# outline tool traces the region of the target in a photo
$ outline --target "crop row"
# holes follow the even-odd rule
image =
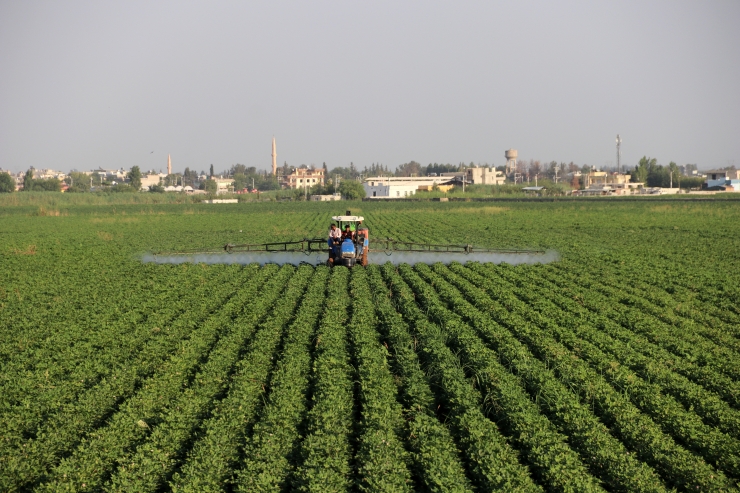
[[[634,324],[646,327],[650,330],[654,327],[673,333],[675,338],[684,342],[684,346],[690,348],[697,354],[711,354],[714,361],[719,360],[723,361],[720,369],[736,380],[740,378],[740,355],[735,351],[738,347],[738,341],[734,338],[723,332],[721,328],[716,329],[690,321],[670,316],[664,308],[658,307],[638,296],[631,294],[624,289],[610,286],[608,281],[602,282],[596,282],[589,280],[587,275],[580,275],[574,278],[573,274],[560,269],[558,275],[568,282],[580,285],[592,291],[624,305],[629,316],[624,318]]]
[[[383,275],[393,291],[397,307],[419,341],[419,351],[442,394],[449,419],[465,453],[470,473],[483,490],[512,489],[523,491],[538,491],[539,487],[532,482],[530,470],[519,462],[519,456],[495,424],[482,413],[483,397],[465,374],[457,357],[447,345],[447,329],[428,320],[424,313],[416,304],[414,293],[389,263],[383,266]],[[534,475],[550,489],[563,490],[569,486],[588,491],[601,491],[596,482],[565,442],[565,438],[552,430],[550,423],[543,417],[521,412],[521,408],[506,416],[517,424],[511,426],[509,437],[526,453],[527,463],[532,467]],[[502,397],[505,401],[511,387],[505,386]]]
[[[141,272],[133,277],[120,265],[108,265],[106,277],[87,269],[76,269],[74,274],[56,272],[55,266],[36,263],[32,270],[20,266],[8,267],[8,273],[15,274],[0,284],[6,288],[13,285],[11,293],[4,292],[4,309],[0,311],[0,325],[5,328],[0,334],[0,370],[4,372],[4,365],[19,358],[34,357],[38,350],[47,347],[59,347],[58,341],[75,342],[66,331],[68,325],[76,325],[89,330],[96,330],[105,324],[122,316],[142,317],[146,312],[138,310],[144,300],[129,294],[150,292],[160,296],[176,286],[168,280],[161,284],[152,281],[151,272]],[[177,269],[171,277],[183,273],[179,281],[185,281],[184,269]],[[82,312],[86,317],[80,318]]]
[[[731,346],[737,351],[740,337],[740,320],[733,311],[729,311],[725,308],[721,309],[717,304],[724,296],[712,299],[710,303],[706,302],[702,303],[694,296],[681,296],[678,301],[675,296],[676,288],[674,284],[667,288],[675,294],[670,294],[665,290],[665,285],[659,287],[645,282],[632,276],[613,276],[599,276],[598,282],[611,288],[619,290],[630,295],[626,301],[639,308],[644,306],[645,310],[662,320],[679,327],[688,322],[690,328],[698,331],[718,344]],[[559,273],[573,266],[566,262],[553,266]],[[590,281],[594,280],[594,274],[586,272],[580,277]]]
[[[359,408],[358,444],[355,459],[357,465],[356,480],[359,491],[411,491],[411,474],[408,467],[409,457],[403,446],[402,437],[405,425],[401,406],[397,399],[397,388],[387,363],[387,349],[380,343],[372,295],[368,286],[365,269],[353,269],[350,284],[352,299],[352,315],[349,325],[349,335],[358,376],[357,381]]]
[[[181,344],[176,353],[149,378],[142,383],[138,391],[119,406],[102,427],[91,430],[79,445],[46,476],[45,487],[49,490],[91,490],[101,487],[122,458],[137,446],[145,441],[166,413],[170,405],[185,388],[191,384],[193,379],[213,348],[239,324],[251,331],[269,309],[272,300],[276,299],[291,274],[293,269],[282,269],[276,273],[276,268],[268,267],[260,271],[258,276],[237,293],[217,314],[206,321]],[[261,298],[253,298],[258,289],[262,294]]]
[[[595,413],[630,449],[659,472],[666,483],[687,488],[722,488],[729,484],[728,479],[708,465],[702,458],[694,456],[662,431],[663,420],[657,423],[644,414],[623,393],[622,388],[613,388],[607,380],[608,376],[590,367],[579,355],[568,350],[549,333],[557,328],[543,316],[538,321],[539,327],[527,319],[528,314],[534,317],[540,315],[523,307],[507,291],[496,287],[489,280],[482,280],[478,288],[450,273],[445,277],[455,284],[474,306],[489,315],[494,321],[507,328],[541,360],[553,368],[561,381],[577,391],[582,401],[592,406]],[[667,411],[676,411],[663,399],[658,403],[665,404]],[[489,334],[481,332],[485,339],[492,343]],[[491,297],[485,294],[481,288],[491,292]],[[700,443],[703,437],[695,437]],[[587,345],[584,340],[580,347]]]
[[[4,397],[3,404],[10,406],[0,416],[2,434],[8,443],[35,437],[37,426],[51,418],[66,407],[81,399],[84,394],[91,391],[99,382],[126,367],[147,365],[142,357],[168,354],[167,348],[175,345],[201,316],[223,303],[224,299],[233,293],[234,283],[243,278],[237,276],[238,271],[234,270],[226,276],[215,279],[218,283],[216,290],[205,285],[186,296],[181,292],[182,298],[165,303],[163,308],[131,328],[127,322],[109,328],[107,336],[97,338],[80,351],[81,345],[77,345],[66,351],[60,348],[56,357],[49,362],[47,371],[30,370],[14,377],[14,384],[3,390]],[[14,395],[24,396],[11,404]],[[70,327],[69,332],[78,332]],[[104,352],[99,348],[108,348]],[[33,392],[35,386],[38,390]]]
[[[404,276],[420,294],[418,298],[423,305],[429,307],[429,316],[443,321],[476,376],[489,391],[494,393],[499,381],[511,380],[513,389],[517,380],[509,372],[518,377],[523,388],[519,393],[521,403],[536,395],[536,401],[526,405],[534,410],[538,408],[568,440],[571,447],[577,451],[592,473],[613,489],[623,491],[665,491],[654,470],[637,460],[624,445],[613,437],[607,427],[602,424],[568,387],[558,380],[555,374],[541,361],[534,357],[526,346],[512,336],[510,332],[496,323],[470,303],[444,279],[427,268],[417,269],[418,274],[434,286],[434,291],[410,271],[405,271]],[[484,335],[493,345],[494,351],[485,346],[475,331]],[[444,308],[442,300],[449,304],[449,310]]]
[[[77,400],[70,402],[54,413],[49,415],[34,437],[26,439],[17,447],[10,441],[0,457],[8,474],[2,475],[3,486],[12,489],[28,482],[36,482],[45,476],[49,468],[60,460],[60,455],[66,454],[80,443],[83,438],[102,424],[130,397],[136,393],[162,366],[183,344],[182,339],[194,340],[191,332],[201,320],[211,317],[196,334],[209,329],[214,322],[228,318],[230,313],[240,308],[239,303],[244,303],[238,295],[211,315],[212,305],[204,303],[193,314],[193,318],[181,318],[178,324],[161,328],[162,332],[171,333],[171,337],[158,339],[158,343],[146,345],[134,362],[120,362],[113,372],[93,387],[79,396]],[[222,290],[214,290],[214,299],[221,300],[233,294],[233,286],[226,285]],[[248,269],[246,273],[253,273],[257,269]],[[262,278],[261,273],[254,278]],[[24,451],[19,455],[18,450]]]
[[[303,266],[287,282],[278,302],[274,304],[269,316],[254,329],[249,323],[237,323],[233,330],[219,341],[189,387],[175,399],[147,440],[134,451],[118,461],[120,465],[110,480],[109,491],[155,491],[164,485],[184,457],[182,451],[204,425],[229,441],[223,440],[220,447],[213,447],[216,454],[212,459],[222,459],[222,467],[226,469],[233,465],[240,443],[238,436],[254,419],[285,327],[293,316],[313,271],[311,267]],[[226,403],[218,400],[228,387],[229,393]]]
[[[674,371],[675,358],[646,341],[630,339],[628,343],[609,335],[615,333],[629,332],[602,315],[588,311],[573,299],[562,295],[544,280],[524,272],[515,273],[509,269],[497,269],[501,279],[509,282],[508,289],[535,310],[548,312],[550,317],[559,324],[567,326],[574,336],[588,341],[614,357],[621,364],[626,365],[643,379],[659,386],[661,391],[670,394],[688,409],[692,409],[707,423],[736,438],[740,438],[740,412],[733,408],[718,395]],[[470,264],[468,269],[453,265],[450,269],[475,283],[481,279],[470,271],[476,267]],[[525,284],[528,289],[523,289],[517,286]],[[630,338],[630,332],[622,337]]]
[[[615,336],[626,342],[636,343],[635,347],[642,351],[654,347],[659,349],[664,361],[668,361],[675,370],[690,379],[716,393],[736,408],[740,408],[740,384],[722,371],[724,360],[707,353],[698,353],[687,343],[679,338],[674,331],[663,329],[657,324],[646,321],[634,322],[640,315],[625,315],[615,309],[609,299],[589,290],[581,288],[572,283],[565,283],[560,279],[548,275],[543,276],[543,281],[551,283],[564,293],[571,293],[582,306],[606,319],[608,319],[624,328],[614,332]],[[632,318],[632,322],[624,322],[627,318]],[[655,353],[649,355],[655,357]]]
[[[334,269],[328,286],[326,309],[317,331],[315,355],[312,371],[312,405],[306,419],[306,434],[301,444],[299,464],[294,474],[293,487],[299,491],[342,491],[350,488],[352,475],[351,459],[353,455],[351,436],[353,430],[354,400],[353,370],[347,348],[346,331],[350,301],[347,290],[349,269]]]
[[[440,407],[432,390],[430,381],[422,369],[421,363],[415,350],[417,346],[416,341],[410,334],[408,327],[394,307],[392,293],[385,284],[377,266],[370,266],[367,270],[369,286],[373,296],[379,331],[389,347],[389,364],[394,373],[400,377],[401,397],[407,421],[406,441],[411,452],[412,469],[417,487],[426,491],[437,492],[449,491],[456,492],[472,492],[473,488],[466,474],[460,452],[448,428],[442,424],[438,418],[437,413]]]
[[[636,269],[625,271],[623,265],[616,269],[607,267],[604,273],[608,276],[623,277],[630,280],[633,294],[644,293],[647,299],[656,300],[665,300],[666,296],[679,302],[678,309],[699,322],[721,320],[736,337],[740,336],[740,312],[728,295],[734,283],[718,279],[715,271],[675,263],[668,269],[657,269],[640,262],[635,265]],[[572,262],[565,260],[563,266],[573,267]]]
[[[318,267],[299,310],[297,317],[288,330],[281,354],[272,377],[266,403],[262,409],[249,436],[245,437],[243,462],[234,480],[239,491],[275,491],[284,489],[294,469],[300,437],[300,426],[308,408],[309,377],[311,368],[311,343],[325,300],[329,268]],[[226,471],[222,471],[224,460],[219,457],[220,440],[206,438],[207,446],[196,447],[188,464],[183,469],[185,479],[176,481],[173,487],[173,491],[220,491],[218,481],[224,479]],[[227,441],[235,438],[231,433],[221,438]],[[218,461],[210,460],[214,455]]]

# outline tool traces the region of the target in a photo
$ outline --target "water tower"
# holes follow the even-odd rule
[[[505,156],[507,160],[506,165],[506,176],[510,175],[516,172],[516,164],[518,156],[518,151],[514,149],[510,149],[505,152]]]

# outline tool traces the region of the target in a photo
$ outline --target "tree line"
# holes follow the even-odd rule
[[[430,163],[425,166],[413,160],[399,165],[394,170],[380,163],[373,163],[369,166],[358,167],[352,162],[347,166],[338,166],[330,169],[323,163],[325,183],[313,186],[307,191],[312,194],[328,194],[340,192],[341,184],[350,181],[360,182],[364,178],[375,176],[394,176],[401,177],[424,176],[437,176],[443,173],[461,172],[470,167],[476,167],[475,163]],[[631,182],[645,183],[648,187],[699,187],[703,182],[702,178],[689,176],[697,167],[691,163],[680,167],[673,161],[664,166],[657,163],[657,159],[643,156],[631,172]],[[593,170],[593,166],[553,161],[548,162],[537,160],[518,160],[514,170],[523,181],[548,180],[554,183],[566,183],[575,188],[580,186],[578,171],[583,175]],[[252,189],[267,191],[281,189],[280,176],[287,176],[297,168],[316,168],[304,164],[294,167],[285,162],[278,169],[278,176],[273,176],[271,172],[236,163],[218,176],[234,180],[234,190]],[[89,174],[73,171],[65,179],[69,192],[89,192],[92,187],[101,187],[113,192],[138,191],[141,186],[142,173],[139,166],[133,166],[127,176],[128,183],[113,184],[97,173]],[[215,192],[216,184],[213,180],[201,180],[200,176],[217,177],[212,163],[208,172],[192,170],[188,167],[181,173],[174,173],[163,177],[159,184],[149,187],[152,192],[164,192],[164,187],[181,185]],[[28,170],[24,176],[23,191],[60,191],[63,182],[55,178],[35,179],[32,170]],[[0,176],[0,192],[11,192],[15,190],[15,181],[9,174],[2,172]],[[506,166],[497,166],[496,170],[506,172]],[[355,193],[346,188],[353,188],[349,184],[344,187],[349,194]],[[605,171],[617,171],[606,167]],[[486,162],[481,167],[490,167]]]

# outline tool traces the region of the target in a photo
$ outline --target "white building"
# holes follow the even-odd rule
[[[362,183],[366,193],[366,197],[373,198],[400,198],[412,196],[418,191],[420,187],[427,187],[446,183],[450,181],[450,177],[440,176],[432,176],[428,177],[374,177],[368,178]]]
[[[311,195],[310,198],[311,201],[337,201],[342,199],[341,194],[339,193],[333,193],[335,194],[317,195]]]
[[[399,198],[412,196],[417,192],[419,185],[415,184],[393,183],[389,184],[378,182],[375,184],[370,184],[365,181],[364,186],[367,198],[378,198],[382,197],[389,198]]]
[[[466,173],[466,182],[470,184],[495,185],[500,185],[504,184],[506,178],[505,178],[504,173],[493,168],[481,167],[475,167],[473,168],[467,168]]]

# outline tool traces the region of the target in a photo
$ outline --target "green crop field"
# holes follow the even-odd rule
[[[0,206],[0,491],[322,491],[736,491],[740,480],[740,202],[679,200],[449,203],[309,203],[199,204],[71,203],[61,199],[39,205],[30,200]],[[281,241],[325,234],[331,216],[347,210],[365,217],[371,236],[413,241],[468,243],[488,247],[550,248],[559,251],[562,260],[546,265],[500,265],[459,262],[394,266],[388,263],[353,269],[283,265],[158,265],[140,262],[147,251],[218,247],[226,243]]]

